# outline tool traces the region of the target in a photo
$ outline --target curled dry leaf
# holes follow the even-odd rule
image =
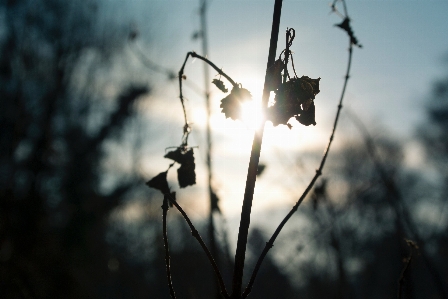
[[[183,188],[192,185],[196,183],[194,155],[193,154],[193,149],[191,148],[179,147],[175,150],[169,152],[163,157],[171,159],[182,165],[177,169],[178,176],[179,187]]]
[[[312,124],[315,125],[315,111],[314,100],[316,95],[320,92],[319,85],[320,78],[312,79],[306,76],[302,76],[301,78],[294,78],[282,84],[276,92],[275,101],[274,105],[268,108],[267,118],[276,126],[282,124],[287,125],[288,120],[293,117],[295,117],[302,124],[307,126]]]
[[[228,92],[228,89],[227,89],[222,81],[218,79],[213,79],[212,83],[219,89],[223,92],[226,93]]]
[[[160,173],[146,183],[146,184],[148,187],[156,189],[160,191],[164,194],[169,194],[170,192],[169,187],[167,181],[167,171]]]
[[[269,67],[268,76],[268,87],[270,91],[272,91],[276,90],[281,86],[282,82],[282,77],[281,73],[283,70],[285,66],[284,62],[279,58],[274,63],[270,69]]]
[[[222,112],[225,114],[226,118],[230,118],[234,120],[241,119],[241,104],[246,101],[251,100],[252,97],[250,93],[247,89],[235,86],[231,91],[229,95],[221,100],[221,104]]]

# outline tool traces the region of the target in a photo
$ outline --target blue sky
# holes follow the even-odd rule
[[[344,106],[357,114],[371,129],[405,138],[411,137],[415,126],[424,120],[425,98],[430,91],[431,83],[447,71],[442,59],[448,57],[448,19],[448,1],[346,0],[354,31],[364,48],[355,50],[352,70]],[[286,27],[293,27],[297,32],[292,47],[297,74],[314,78],[321,77],[321,92],[316,99],[316,127],[306,127],[296,124],[293,130],[267,125],[261,159],[268,164],[267,173],[258,181],[257,190],[260,199],[254,203],[254,208],[269,208],[273,202],[293,203],[297,194],[312,176],[317,165],[296,157],[305,151],[314,150],[322,152],[329,135],[344,77],[347,60],[347,37],[343,31],[332,25],[342,21],[336,14],[330,14],[329,1],[312,0],[306,1],[284,0],[278,50],[284,49]],[[267,58],[274,1],[210,0],[208,14],[209,58],[239,83],[251,91],[255,98],[260,98]],[[139,30],[138,44],[152,60],[177,72],[182,64],[187,52],[193,50],[201,54],[201,43],[190,38],[199,27],[199,0],[165,1],[134,0],[125,1],[111,1],[107,13],[123,17]],[[242,198],[252,136],[250,125],[225,119],[219,108],[219,101],[224,95],[212,86],[213,110],[212,123],[215,145],[214,164],[217,175],[215,184],[227,212],[237,212]],[[148,146],[144,171],[150,176],[166,169],[169,162],[161,158],[166,147],[179,145],[183,120],[176,82],[168,82],[164,76],[153,73],[150,81],[155,91],[144,113],[147,117],[152,142]],[[206,193],[201,182],[205,182],[204,156],[201,147],[205,148],[202,130],[205,119],[203,99],[186,87],[187,107],[194,130],[190,145],[199,145],[197,152],[199,186],[186,189],[179,193],[186,198],[193,197],[205,200]],[[187,63],[186,76],[199,86],[203,86],[202,61]],[[301,162],[300,175],[278,176],[289,171],[288,164]],[[353,134],[348,121],[343,118],[337,139],[345,134]]]

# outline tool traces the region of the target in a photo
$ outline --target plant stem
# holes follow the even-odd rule
[[[248,232],[250,224],[250,217],[257,172],[262,142],[265,121],[263,121],[255,132],[254,135],[252,148],[247,177],[245,191],[242,208],[241,216],[235,259],[235,264],[233,278],[231,299],[237,299],[241,298],[242,283]],[[262,103],[263,111],[267,108],[270,92],[268,88],[268,70],[274,63],[276,54],[280,21],[281,14],[282,0],[275,0],[271,33],[270,44],[268,59],[263,92]]]
[[[167,275],[167,279],[171,297],[172,299],[176,299],[176,298],[172,282],[170,267],[170,258],[168,241],[167,230],[167,225],[166,221],[168,208],[168,200],[165,198],[163,201],[162,209],[163,211],[163,235],[165,251],[165,262]]]
[[[210,263],[213,268],[218,282],[220,287],[222,296],[227,299],[229,296],[226,289],[222,276],[216,263],[210,251],[202,239],[199,233],[185,212],[177,202],[174,198],[172,198],[170,194],[165,194],[166,198],[170,201],[170,203],[174,205],[184,218],[190,228],[193,237],[197,240],[204,251]]]
[[[210,204],[208,229],[210,249],[212,255],[215,259],[217,264],[219,264],[217,249],[213,216],[214,212],[214,193],[212,187],[212,167],[211,160],[212,146],[211,127],[210,123],[211,113],[210,92],[209,87],[210,82],[209,75],[209,68],[207,64],[204,64],[204,95],[206,106],[207,117],[206,122],[206,161],[208,176],[209,205]],[[206,17],[207,7],[207,0],[200,0],[200,13],[202,45],[202,54],[204,57],[208,57],[208,46],[207,23]],[[215,298],[220,299],[221,295],[219,289],[219,282],[215,280]]]
[[[262,263],[269,250],[273,247],[274,242],[284,226],[291,217],[297,210],[299,206],[303,201],[311,189],[318,178],[321,174],[327,158],[334,136],[338,122],[345,92],[349,77],[351,66],[353,47],[352,43],[350,41],[348,52],[349,52],[347,68],[345,79],[339,102],[338,107],[335,118],[331,135],[323,156],[319,167],[316,171],[316,173],[307,187],[297,202],[294,206],[281,222],[270,239],[267,243],[256,264],[247,287],[244,292],[242,298],[246,298],[251,291],[254,281]]]

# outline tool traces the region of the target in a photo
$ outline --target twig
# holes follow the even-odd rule
[[[213,268],[221,290],[221,294],[226,298],[230,298],[228,294],[221,274],[218,267],[209,250],[204,242],[201,237],[199,233],[185,212],[180,206],[177,201],[172,198],[170,194],[165,194],[166,198],[170,201],[170,203],[174,205],[182,215],[189,226],[193,237],[197,240],[207,256]]]
[[[209,67],[204,63],[204,87],[205,89],[203,94],[205,99],[206,112],[206,163],[208,175],[208,179],[207,181],[208,185],[209,201],[210,204],[208,230],[210,248],[211,254],[215,257],[217,265],[219,263],[215,233],[215,228],[213,216],[217,202],[215,205],[214,201],[216,197],[212,187],[213,176],[212,167],[212,161],[211,157],[212,153],[212,143],[211,120],[211,113],[210,92],[209,87],[210,83],[209,72]],[[202,55],[206,57],[208,56],[208,41],[207,18],[207,0],[200,0],[200,17],[201,29],[202,51]],[[217,282],[215,282],[214,289],[215,295],[217,299],[221,298],[219,291],[219,287]]]
[[[174,299],[176,298],[172,282],[170,266],[170,258],[168,241],[167,230],[167,226],[166,222],[168,207],[168,201],[165,196],[162,207],[163,213],[163,235],[165,251],[165,260],[167,276],[168,284],[170,292],[171,298]]]
[[[247,287],[246,288],[243,294],[243,298],[246,298],[250,293],[257,274],[262,263],[269,250],[273,247],[274,242],[284,226],[291,217],[297,210],[300,205],[313,186],[316,181],[321,174],[329,152],[334,136],[338,122],[342,105],[343,100],[345,93],[349,77],[351,66],[352,57],[353,49],[353,45],[350,40],[349,47],[348,52],[349,52],[347,68],[345,79],[338,106],[335,118],[331,135],[327,146],[324,153],[319,167],[316,171],[315,175],[297,202],[291,210],[285,217],[281,222],[267,243],[256,264]]]
[[[184,76],[184,70],[189,57],[197,58],[202,60],[208,64],[216,70],[220,75],[224,77],[235,87],[239,86],[233,79],[216,66],[216,65],[206,58],[193,52],[188,52],[185,59],[183,64],[178,74],[179,86],[179,97],[182,105],[185,123],[184,127],[184,131],[183,144],[187,144],[188,135],[190,132],[190,128],[188,122],[187,116],[182,89],[182,81],[185,77]]]

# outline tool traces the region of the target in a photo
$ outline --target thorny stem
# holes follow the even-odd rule
[[[235,263],[232,286],[232,299],[237,299],[241,298],[242,283],[245,257],[248,235],[248,231],[250,224],[250,217],[257,171],[261,149],[264,126],[264,122],[262,122],[254,134],[253,142],[247,177],[245,191],[242,208],[235,259]],[[274,6],[273,18],[270,41],[270,45],[266,72],[263,92],[262,103],[263,110],[267,108],[270,92],[268,86],[269,82],[268,70],[274,63],[276,54],[280,21],[282,4],[282,0],[276,0]]]
[[[199,233],[185,212],[176,201],[170,194],[165,194],[166,198],[175,206],[184,218],[190,228],[193,237],[197,240],[204,251],[209,260],[209,261],[213,268],[221,290],[221,294],[227,299],[230,298],[227,292],[222,276],[216,263],[208,248],[202,239]]]
[[[168,241],[167,230],[167,225],[166,221],[168,208],[168,203],[166,197],[163,202],[162,208],[163,212],[163,235],[165,251],[165,260],[167,276],[168,284],[170,292],[171,298],[174,299],[176,298],[172,282],[170,266],[170,258]]]
[[[273,246],[274,242],[284,226],[291,217],[297,210],[300,205],[313,186],[316,181],[321,174],[329,152],[334,136],[338,122],[344,96],[349,77],[351,66],[353,47],[353,45],[350,41],[348,52],[349,52],[347,69],[344,83],[339,102],[338,107],[335,118],[331,135],[323,156],[319,167],[316,171],[315,175],[297,202],[291,210],[285,217],[281,222],[267,243],[257,262],[252,274],[249,282],[244,292],[242,297],[246,298],[250,293],[257,274],[264,259],[268,252]]]

